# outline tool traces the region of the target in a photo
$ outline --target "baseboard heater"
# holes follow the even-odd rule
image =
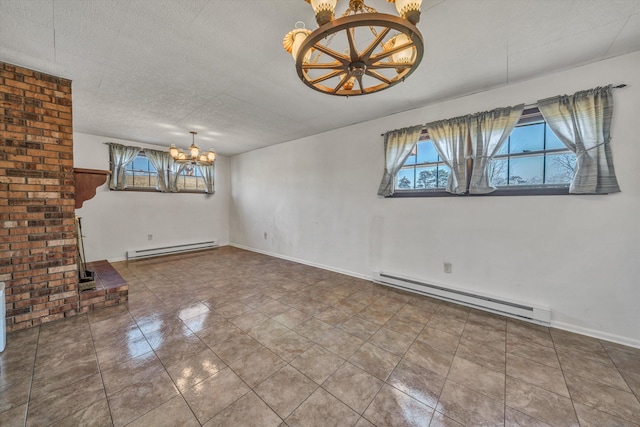
[[[464,290],[450,288],[439,285],[429,284],[418,280],[382,272],[375,272],[373,276],[374,282],[456,303],[486,311],[498,314],[530,321],[540,324],[549,325],[551,318],[551,310],[547,308],[526,305],[504,300],[498,298],[485,295],[477,294]]]
[[[167,246],[152,248],[129,250],[127,252],[127,260],[132,260],[157,256],[175,254],[218,247],[217,241],[213,240],[211,241],[201,242]]]

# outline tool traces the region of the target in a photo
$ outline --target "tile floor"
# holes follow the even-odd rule
[[[114,265],[131,286],[129,304],[8,334],[6,351],[0,355],[0,426],[86,425],[105,426],[377,426],[640,426],[640,350],[508,319],[373,284],[362,280],[229,247],[203,252]]]

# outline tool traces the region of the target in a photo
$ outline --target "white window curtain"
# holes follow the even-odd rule
[[[170,190],[168,191],[174,192],[178,192],[178,181],[181,174],[186,167],[186,165],[177,163],[172,159],[170,161]]]
[[[394,192],[394,179],[400,169],[413,149],[419,139],[423,126],[420,125],[391,131],[385,133],[384,141],[385,153],[385,167],[383,176],[377,194],[381,196],[391,196]]]
[[[462,194],[466,192],[467,178],[467,168],[466,164],[468,156],[469,122],[470,116],[465,116],[429,123],[425,126],[435,148],[443,162],[451,169],[448,180],[446,191],[453,194]]]
[[[571,183],[569,192],[573,194],[606,194],[620,191],[615,174],[610,143],[610,132],[613,109],[612,85],[604,87],[599,87],[589,90],[577,92],[572,96],[564,95],[538,101],[538,106],[546,122],[557,137],[572,151],[576,154],[576,165],[573,179]]]
[[[169,153],[162,151],[146,149],[144,151],[147,157],[157,172],[156,189],[162,192],[167,192],[171,190],[170,177],[170,170],[172,158]]]
[[[521,104],[516,106],[495,109],[491,111],[474,114],[470,119],[470,129],[473,165],[472,174],[469,186],[469,194],[484,194],[491,193],[497,189],[491,185],[489,174],[489,165],[491,160],[498,152],[513,130],[520,118],[525,104]]]
[[[125,170],[127,165],[132,162],[141,150],[140,148],[136,147],[125,146],[121,144],[111,143],[107,143],[109,147],[110,163],[110,171],[111,171],[109,187],[112,190],[122,190],[126,188],[126,181]]]
[[[198,166],[198,167],[203,178],[206,193],[211,194],[215,193],[214,180],[214,170],[215,164],[210,165]]]

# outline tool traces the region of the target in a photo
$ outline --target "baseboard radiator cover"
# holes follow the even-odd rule
[[[474,293],[466,290],[451,288],[440,285],[430,284],[419,280],[384,272],[374,272],[373,277],[373,281],[379,284],[385,285],[456,303],[501,315],[521,319],[548,326],[551,321],[551,310],[548,308],[533,306],[506,300],[491,296]]]
[[[218,243],[215,239],[210,241],[173,245],[169,245],[161,247],[127,250],[127,261],[165,255],[175,254],[213,248],[218,247]]]

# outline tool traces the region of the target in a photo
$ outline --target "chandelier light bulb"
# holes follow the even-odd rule
[[[415,25],[419,22],[420,18],[420,11],[422,0],[386,0],[395,3],[396,9],[399,15],[404,19],[406,19],[410,22]]]
[[[304,0],[310,3],[315,13],[317,23],[320,26],[332,21],[334,18],[334,13],[337,0]]]

